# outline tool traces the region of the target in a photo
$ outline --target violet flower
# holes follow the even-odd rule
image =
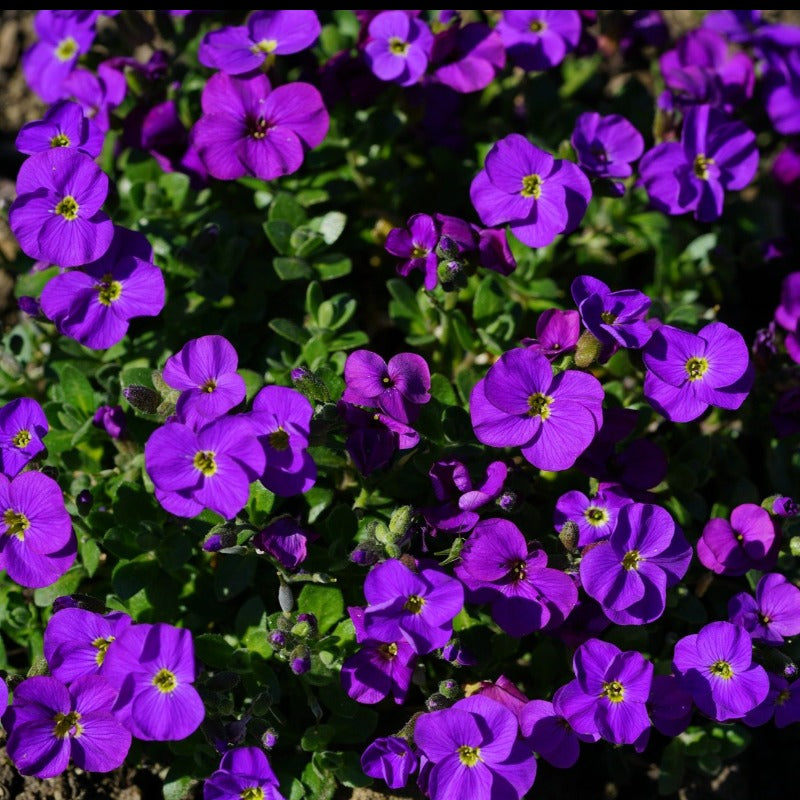
[[[223,755],[219,768],[206,779],[203,788],[203,800],[285,800],[279,792],[278,781],[263,750],[257,747],[246,747],[230,750]]]
[[[774,646],[781,646],[787,637],[795,636],[800,633],[800,590],[783,575],[772,573],[762,576],[756,588],[755,597],[745,592],[734,595],[728,602],[728,612],[730,621],[743,627],[749,632],[754,641]]]
[[[437,270],[439,260],[436,250],[440,235],[436,223],[433,218],[425,214],[416,214],[408,219],[407,229],[395,228],[390,231],[386,239],[385,248],[389,253],[405,260],[396,266],[398,274],[406,277],[413,269],[421,269],[425,277],[424,283],[427,290],[432,291],[435,287],[438,279]]]
[[[574,349],[580,336],[580,316],[578,312],[573,310],[561,310],[552,308],[545,310],[539,315],[536,325],[536,339],[524,338],[522,344],[552,360]]]
[[[546,70],[556,66],[564,59],[566,55],[577,47],[581,34],[581,21],[579,13],[574,10],[504,10],[503,15],[496,29],[500,35],[509,57],[514,64],[528,71]]]
[[[795,680],[791,685],[784,676],[767,673],[769,681],[769,689],[765,698],[761,703],[744,716],[743,722],[749,726],[758,726],[766,724],[769,720],[774,718],[775,727],[780,729],[800,721],[800,681]]]
[[[118,405],[113,406],[105,405],[101,405],[96,411],[91,422],[95,427],[103,429],[113,439],[117,440],[125,438],[127,429],[127,422],[124,410]]]
[[[368,30],[370,38],[364,48],[364,56],[371,71],[381,80],[395,82],[403,86],[409,86],[418,82],[426,70],[433,42],[433,35],[425,22],[402,11],[390,10],[381,12],[370,21]]]
[[[73,70],[64,81],[63,90],[67,96],[71,97],[79,103],[88,117],[105,133],[111,128],[110,112],[122,103],[127,93],[127,82],[122,70],[114,68],[112,61],[99,63],[96,72],[79,67]]]
[[[268,553],[276,559],[285,569],[295,570],[307,558],[307,543],[320,537],[302,528],[292,517],[284,516],[272,521],[266,528],[255,535],[252,540],[253,546],[258,550]]]
[[[395,736],[378,738],[368,745],[361,757],[361,766],[364,773],[370,777],[382,779],[390,789],[399,789],[405,787],[409,777],[417,769],[418,759],[406,739]]]
[[[435,68],[433,74],[434,78],[459,93],[469,93],[482,90],[494,80],[498,71],[504,67],[506,62],[506,51],[498,31],[478,22],[474,22],[463,26],[457,24],[438,34],[434,40],[431,58]]]
[[[565,523],[569,521],[578,525],[579,537],[576,545],[581,548],[590,544],[604,540],[610,537],[616,527],[617,519],[621,507],[634,501],[629,498],[623,497],[615,493],[600,491],[590,498],[576,489],[562,495],[556,503],[553,520],[556,530],[560,532]]]
[[[493,681],[484,680],[480,682],[480,686],[475,693],[499,702],[515,714],[519,720],[522,711],[529,699],[513,682],[504,675],[500,675]]]
[[[345,447],[358,471],[363,475],[368,475],[388,464],[399,445],[399,436],[382,421],[380,415],[352,404],[341,401],[337,404],[337,410],[345,422],[347,433]]]
[[[18,398],[5,404],[0,410],[0,470],[7,478],[13,478],[36,456],[46,449],[42,439],[48,434],[49,426],[43,410],[38,402],[29,398]]]
[[[786,332],[784,343],[788,354],[796,363],[800,363],[800,337],[798,337],[798,324],[800,320],[800,272],[793,272],[784,278],[781,287],[780,303],[775,312],[775,320]]]
[[[32,154],[55,148],[73,148],[93,158],[98,157],[103,147],[104,135],[92,120],[84,116],[83,109],[76,103],[62,100],[49,108],[41,120],[28,123],[20,129],[15,144],[18,151],[27,154]]]

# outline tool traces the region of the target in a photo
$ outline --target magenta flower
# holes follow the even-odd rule
[[[100,258],[110,246],[115,230],[108,217],[100,210],[108,191],[108,178],[88,156],[71,148],[55,148],[32,155],[24,162],[17,176],[17,198],[9,210],[9,224],[23,251],[32,258],[65,267],[83,265]]]
[[[45,449],[43,438],[47,435],[49,427],[45,414],[38,402],[29,398],[18,398],[0,407],[0,472],[12,479],[24,466]]]
[[[621,507],[632,502],[631,498],[626,498],[611,492],[600,491],[590,499],[577,489],[564,494],[558,499],[554,513],[554,526],[559,533],[567,521],[573,522],[578,526],[579,534],[577,546],[582,547],[609,538],[616,527],[617,519]]]
[[[218,769],[204,782],[203,795],[204,800],[283,800],[283,796],[279,792],[278,780],[274,773],[264,752],[258,747],[235,748],[224,754]]]
[[[702,712],[719,722],[741,718],[761,703],[767,696],[769,685],[767,674],[763,667],[752,663],[752,643],[749,634],[742,628],[727,622],[712,622],[702,628],[698,634],[686,636],[676,643],[674,654],[674,667],[684,688],[692,695],[694,702]]]
[[[431,59],[435,66],[434,77],[443,84],[460,93],[468,93],[482,90],[493,81],[498,71],[504,67],[506,62],[506,52],[501,38],[497,30],[478,22],[460,26],[456,24],[438,34],[434,41]]]
[[[536,339],[524,338],[522,344],[552,360],[574,349],[580,335],[580,316],[577,311],[571,310],[547,309],[540,314],[536,324]]]
[[[276,56],[299,52],[311,46],[320,34],[320,24],[315,12],[311,10],[268,10],[251,13],[246,26],[226,27],[207,33],[198,50],[198,59],[202,65],[233,75],[239,75],[252,72],[265,65],[269,66]]]
[[[402,638],[409,642],[419,654],[424,654],[443,646],[452,636],[452,620],[462,609],[464,600],[463,589],[458,581],[435,569],[422,569],[416,574],[398,560],[390,559],[372,568],[365,581],[364,592],[368,605],[364,613],[364,627],[367,635],[382,642],[393,642]]]
[[[318,536],[302,528],[292,517],[284,516],[272,521],[268,526],[253,537],[252,544],[256,549],[270,554],[286,569],[295,570],[307,557],[307,542],[316,540]]]
[[[246,391],[244,379],[237,373],[238,355],[232,344],[221,335],[207,335],[190,341],[166,361],[161,377],[168,386],[181,391],[176,406],[176,412],[180,420],[191,427],[199,427],[220,417],[244,400]]]
[[[743,627],[749,632],[754,641],[759,641],[774,646],[781,646],[786,638],[800,634],[800,590],[782,575],[773,573],[762,576],[756,588],[755,597],[745,592],[734,595],[728,602],[728,611],[730,621]]]
[[[54,322],[59,331],[91,349],[106,349],[121,341],[127,333],[131,319],[142,316],[157,316],[163,308],[165,300],[165,285],[161,270],[151,261],[153,254],[152,249],[142,234],[114,225],[113,239],[105,254],[95,261],[80,268],[64,272],[52,278],[42,291],[41,304],[43,313]]]
[[[113,439],[119,440],[126,437],[127,429],[127,421],[124,410],[118,405],[113,406],[103,405],[96,410],[91,423],[96,427],[104,430]]]
[[[90,772],[108,772],[122,765],[130,747],[132,734],[115,718],[111,710],[118,693],[103,677],[91,676],[78,678],[68,687],[53,677],[36,676],[26,679],[14,691],[13,705],[3,715],[3,725],[9,733],[7,748],[9,756],[21,774],[50,779],[65,771],[71,758],[77,767]]]
[[[470,398],[470,414],[476,436],[482,443],[497,447],[520,446],[526,459],[539,469],[555,471],[569,468],[591,442],[602,421],[603,390],[598,380],[590,375],[570,369],[555,376],[547,358],[529,349],[516,349],[505,353],[489,370],[486,376],[475,385]]]
[[[748,503],[737,506],[731,513],[730,522],[720,518],[712,518],[705,526],[697,546],[698,557],[703,565],[717,574],[732,575],[742,575],[751,569],[766,571],[774,568],[780,545],[780,533],[770,515],[766,510],[754,504]]]
[[[397,267],[397,273],[406,277],[413,269],[421,269],[425,276],[425,288],[430,291],[435,288],[437,281],[437,269],[439,259],[436,252],[436,247],[439,241],[439,231],[433,218],[425,214],[416,214],[409,218],[406,229],[396,228],[389,231],[384,248],[391,254],[404,259]]]
[[[370,69],[380,80],[397,82],[402,86],[409,86],[419,81],[427,67],[433,41],[433,35],[425,22],[402,11],[391,10],[381,12],[370,21],[368,30],[370,38],[364,48],[364,57]]]
[[[739,408],[746,398],[752,385],[754,374],[750,365],[748,348],[741,334],[720,322],[711,322],[695,335],[664,324],[654,332],[643,353],[643,359],[648,371],[644,382],[644,396],[653,407],[666,418],[675,422],[686,422],[696,419],[711,405],[734,410]]]
[[[505,10],[497,28],[512,62],[526,70],[531,71],[547,70],[561,63],[567,54],[577,47],[581,34],[581,19],[577,10]]]
[[[115,68],[112,64],[114,59],[98,64],[96,72],[78,67],[73,70],[64,81],[63,90],[66,95],[71,97],[79,103],[88,117],[94,122],[101,131],[106,132],[110,129],[110,111],[122,103],[126,96],[127,84],[123,70]]]
[[[427,777],[427,794],[437,800],[462,800],[466,798],[500,798],[504,800],[517,800],[532,787],[536,773],[536,761],[530,749],[517,739],[518,725],[516,716],[502,705],[486,697],[472,696],[459,701],[447,709],[424,714],[417,719],[414,731],[414,742],[428,761],[433,765]]]
[[[529,702],[529,698],[508,678],[504,675],[500,675],[493,681],[484,680],[480,682],[480,686],[475,693],[499,702],[515,714],[519,720],[525,705]]]
[[[204,88],[201,99],[203,115],[192,128],[192,141],[209,173],[216,178],[230,180],[249,175],[268,181],[297,171],[302,164],[305,152],[321,143],[328,131],[329,117],[318,90],[307,83],[290,83],[272,90],[269,80],[262,74],[251,77],[232,77],[224,73],[218,73],[209,79]]]
[[[23,126],[18,133],[15,146],[21,153],[32,154],[55,148],[73,148],[93,158],[99,155],[103,147],[104,136],[94,122],[85,116],[80,106],[74,102],[62,101],[49,108],[42,120],[31,122]]]
[[[417,770],[418,759],[406,740],[395,736],[376,739],[368,746],[361,757],[361,764],[364,774],[374,778],[381,778],[391,789],[399,789],[405,786],[411,773]]]
[[[668,512],[659,506],[635,503],[619,508],[617,522],[609,540],[598,544],[584,553],[580,566],[581,583],[588,594],[600,603],[609,619],[620,625],[643,624],[653,621],[662,615],[665,607],[666,589],[677,584],[687,571],[692,557],[692,549]]]
[[[54,480],[39,472],[32,471],[21,474],[11,480],[0,474],[0,569],[5,569],[12,580],[23,586],[37,588],[51,585],[70,568],[76,557],[77,543],[60,487]]]
[[[185,738],[197,729],[205,716],[205,709],[199,695],[193,685],[195,678],[195,660],[192,636],[190,631],[160,623],[152,625],[140,624],[128,627],[107,652],[104,664],[104,673],[109,682],[120,691],[114,707],[115,715],[135,737],[148,741],[173,741]]]
[[[569,233],[578,226],[584,215],[592,194],[589,180],[580,168],[570,162],[557,159],[532,144],[520,134],[510,134],[495,144],[487,155],[484,167],[473,180],[470,189],[471,202],[484,225],[495,226],[508,222],[517,238],[531,247],[542,247],[551,243],[559,233]]]

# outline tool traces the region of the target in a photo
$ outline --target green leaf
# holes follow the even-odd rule
[[[170,172],[161,175],[158,182],[160,187],[170,202],[174,210],[181,210],[185,206],[190,188],[190,179],[186,174],[179,172]]]
[[[317,270],[322,281],[332,280],[350,273],[352,269],[352,262],[350,258],[340,253],[326,253],[315,259],[314,266]]]
[[[319,222],[319,231],[327,245],[332,245],[339,239],[345,227],[347,219],[346,215],[338,211],[331,211],[323,216]]]
[[[114,570],[112,577],[112,586],[115,593],[123,600],[128,599],[141,590],[158,583],[162,579],[163,574],[156,561],[149,556],[141,556],[136,560],[120,563]]]
[[[256,481],[251,484],[249,498],[246,508],[248,516],[253,525],[258,526],[265,525],[268,521],[275,502],[275,495],[263,486],[260,481]]]
[[[314,319],[318,319],[319,310],[325,299],[320,283],[316,281],[311,281],[307,287],[305,305],[306,312]]]
[[[273,260],[273,266],[279,278],[283,280],[293,280],[308,279],[313,276],[313,272],[310,266],[305,260],[294,257],[275,257]]]
[[[308,752],[312,752],[324,749],[332,739],[336,732],[333,726],[324,724],[307,728],[301,739],[301,745],[302,749]]]
[[[303,208],[292,196],[285,193],[279,193],[275,198],[268,213],[268,217],[269,221],[279,220],[285,221],[291,225],[293,229],[306,222],[307,218],[306,212]]]
[[[96,542],[92,538],[87,538],[79,542],[79,549],[81,561],[89,577],[93,576],[97,570],[100,560],[101,552]]]
[[[496,279],[490,275],[483,279],[479,285],[474,297],[473,306],[473,314],[476,320],[481,324],[493,319],[503,310],[506,299]]]
[[[96,408],[95,395],[90,383],[86,376],[71,364],[64,364],[60,370],[60,382],[65,402],[87,415],[93,415]]]
[[[163,794],[164,800],[187,800],[190,796],[191,790],[196,782],[193,778],[187,775],[177,775],[174,769],[171,768],[165,779],[163,787]]]
[[[82,566],[74,566],[57,581],[49,586],[37,589],[33,592],[34,604],[38,607],[45,608],[51,606],[57,597],[75,593],[78,589],[82,580],[86,577],[86,572]]]
[[[262,375],[252,370],[240,368],[238,371],[245,383],[246,389],[246,399],[248,404],[265,384],[264,379]]]
[[[660,796],[676,793],[682,786],[685,763],[685,747],[680,740],[675,739],[668,744],[663,752],[658,780],[658,789]]]
[[[275,318],[268,323],[268,327],[285,339],[302,346],[310,337],[309,333],[291,320],[283,318]]]
[[[229,667],[235,652],[235,648],[228,643],[220,634],[202,634],[194,637],[195,652],[198,658],[204,663],[209,666],[219,668],[225,668]]]
[[[263,224],[263,229],[268,239],[278,253],[283,256],[291,255],[293,253],[290,241],[293,230],[291,224],[284,220],[269,220]]]
[[[295,255],[302,258],[307,258],[321,251],[325,246],[325,242],[321,234],[309,227],[304,226],[296,229],[292,232],[290,239],[290,244]]]
[[[298,600],[298,609],[302,612],[312,613],[317,617],[320,634],[324,634],[342,618],[344,613],[344,603],[341,590],[336,587],[311,584],[306,584],[300,593]]]

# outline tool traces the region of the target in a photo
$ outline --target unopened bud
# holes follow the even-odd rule
[[[123,389],[123,394],[132,407],[147,414],[155,414],[161,402],[161,395],[153,389],[137,384],[131,384]]]
[[[385,545],[394,542],[395,537],[389,527],[381,521],[375,521],[367,527],[368,535],[371,535],[378,542]]]
[[[59,476],[59,471],[57,467],[48,465],[42,466],[41,472],[45,475],[53,480],[57,480]]]
[[[464,695],[458,682],[452,679],[447,679],[440,682],[438,688],[439,693],[451,701],[459,698]]]
[[[78,511],[81,516],[87,516],[93,505],[94,499],[90,490],[84,488],[76,497],[76,506]]]
[[[277,743],[279,737],[277,732],[273,728],[269,728],[262,734],[261,741],[262,747],[268,750],[274,748]]]
[[[576,550],[579,537],[579,529],[576,523],[572,521],[567,521],[563,525],[559,534],[559,539],[564,547],[569,552],[573,552]]]
[[[458,258],[460,251],[458,246],[452,238],[446,235],[442,235],[436,247],[436,253],[439,258],[443,260],[450,261]]]
[[[467,277],[462,263],[454,260],[439,261],[437,273],[442,288],[446,291],[455,291],[465,287],[467,283]]]
[[[428,711],[435,711],[448,708],[452,703],[444,694],[437,692],[428,697],[425,703]]]
[[[310,399],[316,401],[324,403],[330,402],[330,393],[326,384],[313,372],[303,367],[295,368],[291,373],[291,377],[296,389]]]
[[[403,506],[396,509],[392,514],[389,523],[389,530],[394,536],[395,541],[405,536],[414,519],[414,510],[412,506]]]
[[[42,657],[37,657],[33,662],[27,673],[27,677],[42,676],[49,675],[49,668],[46,659]]]
[[[308,648],[303,645],[299,645],[292,652],[290,656],[290,667],[293,673],[297,675],[303,674],[309,671],[311,667],[311,654]]]
[[[504,490],[496,500],[496,504],[502,509],[507,512],[513,511],[517,506],[519,502],[519,496],[514,492],[510,490]]]
[[[290,613],[294,607],[294,597],[291,588],[288,584],[282,583],[279,585],[278,598],[279,606],[284,613]]]
[[[592,333],[587,330],[582,333],[577,342],[574,358],[575,365],[580,368],[586,368],[595,362],[601,353],[602,348],[602,344]]]
[[[271,646],[277,649],[281,649],[286,646],[288,639],[286,633],[280,630],[276,630],[269,633],[268,640]]]
[[[297,622],[300,624],[307,624],[314,635],[318,632],[318,621],[315,614],[308,612],[304,612],[297,615]]]

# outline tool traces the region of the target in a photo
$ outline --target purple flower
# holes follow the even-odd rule
[[[618,347],[637,349],[644,347],[653,334],[645,319],[651,304],[650,297],[634,289],[612,292],[604,282],[587,275],[576,277],[572,284],[571,292],[585,326],[603,345],[603,359],[610,357]]]
[[[17,176],[17,198],[9,210],[9,224],[23,251],[31,257],[64,267],[82,265],[100,258],[108,249],[114,234],[114,228],[108,217],[100,210],[108,191],[108,178],[88,156],[71,148],[57,148],[34,154],[24,162]]]
[[[3,725],[9,733],[7,745],[8,754],[21,774],[50,779],[65,771],[71,758],[77,767],[92,772],[108,772],[122,765],[130,747],[132,734],[111,713],[117,692],[105,679],[95,676],[79,677],[68,688],[55,678],[39,676],[24,680],[14,691],[14,701],[3,717]]]
[[[95,412],[92,422],[94,426],[105,430],[108,435],[113,439],[121,439],[126,436],[127,422],[124,411],[121,406],[117,405],[114,406],[102,405]]]
[[[337,410],[344,420],[347,430],[345,447],[357,469],[365,476],[387,465],[399,444],[398,435],[383,422],[380,415],[352,404],[341,401],[337,404]]]
[[[682,688],[680,679],[674,675],[654,675],[650,696],[647,704],[653,725],[663,736],[676,737],[686,729],[692,720],[693,710],[692,696]]]
[[[471,201],[483,224],[493,226],[509,222],[513,233],[524,243],[532,247],[542,247],[550,244],[558,233],[569,233],[578,226],[584,215],[591,197],[591,187],[587,178],[580,168],[570,162],[557,159],[532,144],[520,134],[510,134],[495,144],[486,157],[485,166],[473,180],[470,189]]]
[[[252,424],[242,416],[220,418],[197,431],[179,422],[170,422],[153,432],[145,446],[145,466],[156,488],[156,498],[165,509],[178,516],[194,517],[207,507],[227,519],[234,517],[247,503],[250,483],[263,473],[265,461],[264,452],[257,439]]]
[[[430,372],[426,362],[421,356],[411,353],[402,353],[395,356],[387,363],[376,353],[366,350],[357,350],[349,355],[345,364],[344,375],[347,386],[342,397],[344,401],[381,410],[392,419],[407,424],[415,419],[419,411],[418,406],[430,401]]]
[[[181,422],[193,427],[201,426],[220,417],[244,400],[246,391],[244,379],[237,373],[238,355],[232,344],[220,335],[207,335],[190,341],[179,351],[168,359],[163,369],[162,378],[169,387],[182,391],[176,405],[176,412]]]
[[[132,623],[131,617],[121,612],[112,612],[104,616],[77,607],[63,609],[52,616],[45,630],[44,639],[44,654],[52,675],[67,684],[85,675],[103,675],[106,656],[119,637]]]
[[[349,607],[348,612],[355,629],[357,642],[361,645],[360,650],[345,660],[342,666],[341,675],[342,685],[349,697],[363,704],[375,704],[392,695],[397,704],[402,704],[405,700],[411,681],[417,655],[413,646],[401,636],[392,641],[382,641],[367,634],[364,624],[364,609]]]
[[[369,22],[369,40],[364,48],[364,56],[369,67],[380,80],[397,82],[402,86],[409,86],[418,82],[426,70],[433,43],[433,36],[426,23],[399,10],[382,11]]]
[[[318,90],[307,83],[290,83],[273,90],[266,75],[237,78],[220,72],[208,79],[201,97],[203,115],[192,128],[192,141],[209,173],[216,178],[229,180],[249,175],[268,181],[297,171],[303,163],[305,151],[320,144],[328,132],[329,118]]]
[[[709,12],[702,20],[702,27],[719,33],[729,40],[741,44],[747,44],[753,38],[753,34],[763,23],[761,10],[718,10]]]
[[[797,48],[797,43],[790,49],[776,48],[770,44],[766,53],[765,69],[762,81],[762,90],[765,108],[772,124],[777,132],[784,135],[794,135],[800,131],[800,53]],[[790,30],[797,31],[793,25]]]
[[[769,513],[755,504],[747,503],[737,506],[731,513],[730,522],[721,518],[712,518],[705,526],[697,546],[698,557],[703,565],[717,574],[732,575],[742,575],[751,569],[769,570],[775,567],[780,543],[780,534]]]
[[[692,210],[696,219],[702,222],[709,222],[721,217],[725,191],[743,189],[755,175],[758,163],[755,134],[740,122],[729,120],[726,115],[708,105],[699,105],[688,110],[684,119],[680,143],[668,142],[658,145],[643,156],[640,167],[643,184],[654,207],[668,214],[682,214]]]
[[[518,727],[516,716],[502,705],[486,697],[472,696],[458,701],[450,708],[421,715],[417,720],[414,731],[414,742],[433,766],[427,777],[428,795],[439,800],[461,800],[465,798],[499,798],[506,800],[517,800],[532,787],[536,773],[536,762],[529,748],[517,739]]]
[[[591,175],[601,178],[626,178],[633,174],[632,163],[640,158],[644,150],[644,139],[638,131],[626,118],[615,114],[603,116],[596,112],[587,112],[580,115],[576,121],[571,140],[578,158],[579,165]],[[617,181],[615,186],[620,194],[626,189],[623,184]]]
[[[529,698],[509,679],[505,675],[500,675],[493,681],[483,680],[475,693],[499,702],[515,714],[519,720],[523,708],[529,702]]]
[[[572,663],[577,679],[563,687],[560,701],[562,713],[576,733],[590,736],[598,734],[604,739],[615,744],[633,744],[651,725],[646,706],[650,694],[654,666],[637,651],[622,652],[612,644],[592,638],[577,649]]]
[[[311,10],[269,10],[255,12],[249,17],[247,26],[226,27],[207,33],[198,50],[198,59],[202,65],[233,75],[239,75],[252,72],[263,66],[269,66],[277,55],[284,55],[299,52],[311,46],[320,34],[320,24],[315,12]]]
[[[505,10],[497,28],[512,62],[528,71],[537,71],[549,69],[561,63],[567,54],[577,47],[581,34],[581,21],[579,13],[574,10]]]
[[[399,789],[405,786],[411,773],[415,772],[418,765],[418,759],[406,740],[395,736],[376,739],[368,746],[361,757],[361,764],[363,772],[370,777],[382,779],[390,789]]]
[[[429,473],[437,500],[445,505],[421,510],[428,524],[437,529],[461,532],[471,530],[480,518],[476,510],[497,498],[501,494],[508,470],[506,464],[501,461],[492,462],[488,467],[484,483],[479,488],[473,488],[473,484],[466,466],[457,460],[435,462]]]
[[[102,149],[104,138],[103,134],[91,119],[86,118],[79,104],[67,101],[61,101],[52,106],[45,114],[42,120],[31,122],[23,126],[18,133],[15,146],[21,153],[32,154],[54,148],[73,148],[93,158],[97,157]]]
[[[5,569],[12,580],[23,586],[37,588],[51,585],[70,568],[76,557],[77,545],[70,518],[66,510],[61,489],[55,481],[39,472],[25,472],[10,480],[0,474],[0,569]]]
[[[41,304],[43,313],[56,324],[59,331],[92,349],[106,349],[120,341],[127,333],[131,318],[143,316],[157,316],[163,308],[165,300],[165,284],[161,271],[151,260],[153,256],[152,249],[142,234],[114,225],[111,244],[99,259],[80,268],[64,272],[52,278],[42,291]]]
[[[746,714],[743,719],[744,723],[750,726],[759,726],[765,724],[774,717],[775,727],[780,729],[800,720],[800,681],[795,681],[790,685],[784,676],[768,673],[769,689],[764,701]]]
[[[368,636],[383,642],[393,642],[402,638],[409,642],[420,655],[443,646],[452,636],[452,620],[462,610],[464,599],[462,586],[458,581],[435,569],[422,569],[416,574],[398,560],[390,559],[372,568],[365,581],[364,591],[368,606],[364,614],[364,627]]]
[[[273,521],[263,530],[256,534],[252,541],[255,548],[271,554],[284,568],[294,570],[306,559],[307,553],[306,547],[309,540],[314,541],[318,536],[305,530],[291,517],[285,516]]]
[[[577,489],[564,494],[558,499],[554,513],[554,525],[558,532],[567,521],[575,522],[579,530],[578,547],[583,547],[610,537],[616,525],[620,508],[632,501],[615,493],[600,491],[590,499]]]
[[[294,389],[276,386],[268,386],[261,389],[254,399],[253,410],[249,417],[257,431],[259,442],[265,451],[266,465],[260,481],[271,491],[283,497],[306,492],[314,485],[317,475],[316,463],[308,452],[311,419],[313,415],[313,407],[307,398]]]
[[[547,309],[541,313],[536,323],[536,339],[524,338],[522,344],[552,360],[573,349],[577,343],[580,335],[580,316],[577,311],[571,310]]]
[[[694,335],[665,324],[656,330],[644,350],[643,357],[647,370],[644,386],[644,395],[653,408],[673,422],[686,422],[696,419],[711,405],[734,410],[739,408],[749,393],[754,377],[747,346],[741,334],[720,322],[711,322]]]
[[[258,747],[245,747],[231,750],[224,754],[218,769],[204,782],[203,793],[204,800],[272,800],[285,800],[279,792],[278,780],[274,773],[264,752]]]
[[[127,84],[124,72],[120,69],[116,69],[111,62],[103,62],[98,65],[96,73],[87,69],[79,68],[74,69],[65,80],[62,88],[65,94],[75,99],[81,106],[88,117],[92,120],[103,133],[110,129],[110,111],[120,105],[125,98],[127,90]]]
[[[775,321],[787,332],[784,341],[788,354],[796,363],[800,363],[800,339],[797,332],[798,324],[800,320],[800,272],[793,272],[784,278],[781,288],[780,303],[775,312]]]
[[[762,666],[752,664],[752,644],[749,634],[742,628],[727,622],[712,622],[702,628],[698,634],[686,636],[676,643],[674,654],[674,666],[683,686],[692,696],[695,703],[702,712],[719,722],[740,718],[760,704],[766,697],[769,686],[767,674]]]
[[[47,435],[49,427],[45,414],[38,402],[29,398],[18,398],[4,405],[0,410],[0,471],[11,479],[37,455],[46,449],[42,439]]]
[[[95,36],[94,19],[83,17],[79,11],[41,10],[34,17],[34,26],[39,40],[24,52],[22,59],[23,70],[28,84],[41,98],[45,103],[52,103],[65,96],[62,86],[64,81],[73,69],[78,57],[90,49]]]
[[[782,518],[787,518],[797,516],[800,512],[800,507],[792,498],[784,496],[775,496],[772,503],[771,513]]]
[[[482,90],[493,81],[498,71],[504,67],[506,62],[506,51],[498,31],[480,23],[470,23],[462,27],[455,25],[438,34],[434,41],[431,59],[435,66],[434,77],[443,84],[460,93],[468,93]]]
[[[397,273],[406,277],[413,269],[421,269],[425,276],[425,288],[431,291],[436,287],[437,279],[438,256],[435,249],[439,241],[439,232],[433,218],[425,214],[416,214],[409,218],[406,229],[394,228],[388,234],[384,248],[391,254],[404,259],[397,267]]]
[[[492,617],[503,630],[517,638],[545,628],[557,628],[568,616],[577,602],[577,589],[574,581],[562,571],[547,567],[547,555],[543,550],[529,547],[521,531],[510,521],[499,519],[489,519],[479,522],[461,549],[461,560],[455,570],[458,577],[470,591],[475,602],[490,602]]]
[[[774,573],[763,575],[756,588],[755,598],[746,592],[737,594],[728,601],[728,612],[730,621],[743,627],[749,632],[754,641],[762,642],[774,646],[781,646],[786,638],[800,634],[800,590],[782,575]]]
[[[619,509],[616,526],[609,540],[598,544],[583,555],[580,566],[581,582],[588,595],[600,602],[604,612],[612,621],[620,625],[645,624],[659,618],[665,609],[666,589],[677,584],[686,572],[692,557],[692,549],[668,512],[659,506],[633,503]]]
[[[554,376],[550,363],[544,356],[529,349],[516,349],[505,353],[489,370],[486,376],[473,387],[470,399],[470,414],[476,436],[482,443],[497,447],[520,446],[526,459],[539,469],[557,471],[569,468],[591,442],[602,421],[603,390],[598,380],[590,375],[569,369]]]
[[[205,716],[205,709],[198,693],[192,684],[195,679],[195,663],[193,641],[190,631],[160,623],[152,625],[139,624],[128,627],[107,652],[104,667],[104,675],[120,692],[114,707],[115,716],[138,738],[149,741],[173,741],[185,738],[197,729]]]

